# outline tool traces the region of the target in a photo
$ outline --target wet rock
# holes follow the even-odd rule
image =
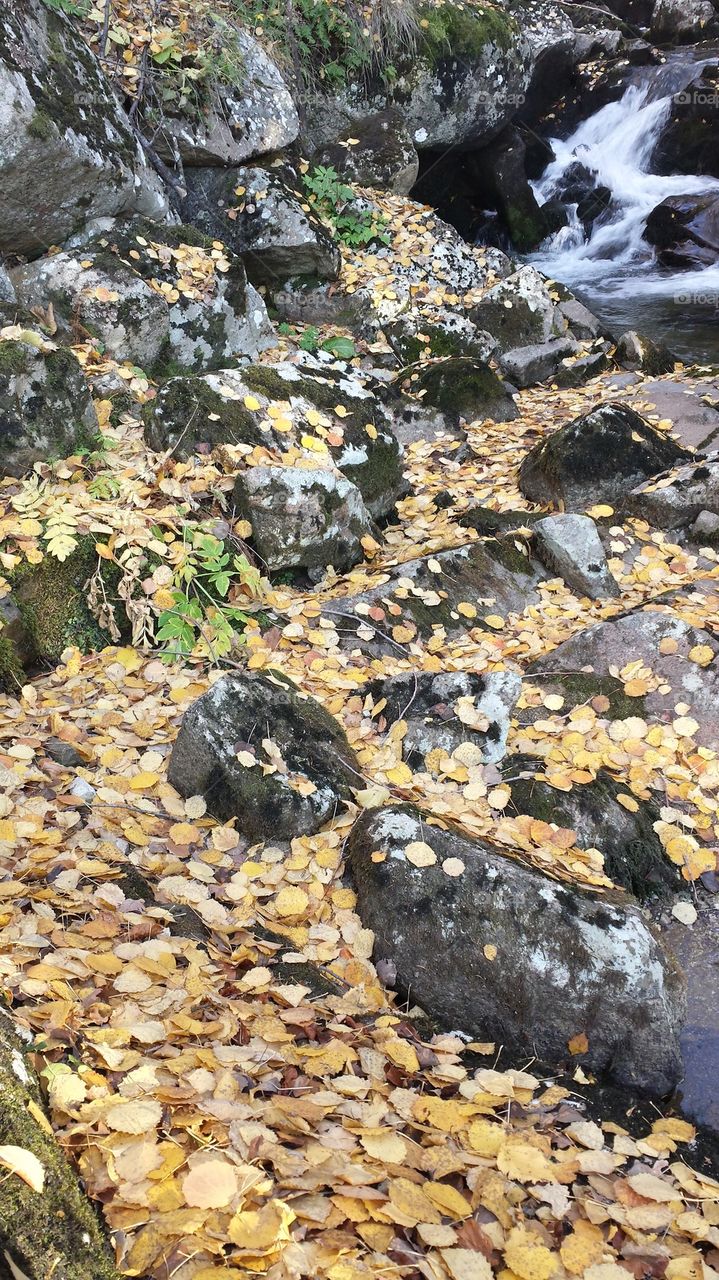
[[[4,475],[21,476],[30,471],[36,461],[68,457],[82,444],[90,441],[99,430],[97,417],[90,390],[79,362],[73,352],[58,347],[34,330],[18,328],[17,336],[0,341],[0,467]]]
[[[534,550],[548,569],[558,574],[578,596],[599,599],[619,596],[620,589],[609,569],[603,547],[594,522],[590,517],[576,514],[563,514],[545,517],[534,524]]]
[[[384,703],[379,713],[371,712],[373,718],[390,726],[400,720],[406,722],[407,730],[402,741],[403,757],[414,768],[420,768],[428,753],[438,750],[449,756],[458,749],[464,750],[464,763],[498,763],[504,758],[513,709],[521,691],[521,677],[513,672],[494,672],[483,675],[463,672],[435,674],[421,672],[394,676],[365,685],[362,692],[371,696],[374,706]],[[471,754],[466,751],[467,743],[472,747]]]
[[[331,166],[343,180],[365,187],[389,190],[402,195],[407,195],[416,182],[419,170],[419,159],[411,134],[398,108],[390,108],[353,121],[341,135],[317,151],[312,158],[312,166]]]
[[[236,253],[243,257],[249,280],[277,290],[288,281],[308,277],[314,280],[333,280],[339,275],[340,261],[339,250],[326,225],[307,209],[307,202],[302,193],[291,190],[278,176],[265,169],[248,167],[227,169],[201,168],[188,171],[186,179],[188,195],[183,207],[183,216],[207,235],[220,238]]]
[[[362,538],[372,534],[372,522],[358,488],[333,470],[275,466],[255,466],[237,475],[233,492],[233,503],[240,517],[249,520],[252,526],[252,545],[270,572],[288,568],[301,568],[320,574],[331,565],[337,572],[343,572],[363,560]]]
[[[563,504],[566,511],[581,511],[599,502],[616,503],[641,482],[690,457],[689,453],[675,444],[626,405],[615,402],[600,406],[551,434],[525,457],[519,472],[519,484],[522,494],[532,501],[544,504]]]
[[[236,817],[238,831],[251,839],[284,839],[315,832],[332,817],[357,782],[360,768],[339,724],[318,703],[302,694],[282,677],[243,673],[222,677],[185,712],[169,763],[168,780],[182,796],[203,795],[211,814],[224,822]]]
[[[602,322],[583,304],[573,297],[558,303],[558,310],[568,324],[571,334],[580,341],[587,340],[592,340],[602,335],[603,329]]]
[[[384,333],[393,350],[405,366],[423,360],[450,357],[468,357],[485,362],[497,345],[491,335],[481,331],[465,316],[456,312],[438,308],[428,314],[424,308],[421,314],[414,312],[406,313],[384,325]]]
[[[499,358],[500,364],[503,372],[512,384],[521,389],[531,386],[552,378],[557,374],[564,361],[579,351],[578,344],[570,337],[562,337],[505,351]]]
[[[607,1071],[617,1083],[659,1096],[669,1093],[681,1076],[679,1036],[684,1008],[684,985],[678,966],[662,947],[631,899],[602,897],[556,882],[484,842],[473,842],[430,825],[410,806],[365,813],[354,828],[348,848],[362,922],[375,932],[375,953],[396,963],[399,985],[445,1025],[559,1063],[568,1059],[568,1040],[584,1031],[590,1044],[582,1063],[592,1071]],[[415,866],[406,856],[407,847],[415,843],[435,855],[434,865]],[[484,948],[497,948],[492,959]]]
[[[89,335],[100,340],[109,356],[120,361],[129,360],[144,370],[152,370],[167,348],[170,330],[170,312],[166,299],[138,275],[134,269],[107,250],[96,252],[79,249],[36,260],[12,272],[18,300],[26,307],[46,309],[51,304],[58,329],[73,341],[83,341]]]
[[[485,361],[464,357],[456,357],[417,365],[403,371],[401,385],[404,390],[421,399],[422,403],[440,411],[448,422],[456,424],[462,419],[468,422],[487,419],[497,422],[512,421],[518,417],[518,411],[511,394],[494,371]]]
[[[11,0],[4,6],[0,45],[0,100],[3,104],[0,152],[0,188],[4,194],[0,211],[0,251],[32,257],[44,254],[50,245],[62,243],[86,220],[90,208],[97,217],[137,211],[161,219],[169,209],[160,181],[144,159],[128,120],[111,90],[99,63],[70,19],[38,0]]]
[[[710,513],[719,516],[719,456],[711,455],[704,460],[686,464],[659,478],[633,490],[628,501],[632,512],[659,528],[666,530],[684,528],[695,522],[702,513]]]
[[[564,336],[568,327],[566,319],[559,312],[549,294],[544,278],[532,266],[525,266],[486,292],[478,305],[471,310],[470,317],[477,327],[490,333],[496,340],[500,351],[507,352],[536,344],[544,344],[555,338]]]
[[[641,661],[660,679],[666,691],[649,690],[644,697],[640,717],[670,725],[677,717],[676,704],[681,701],[690,707],[688,715],[698,723],[692,736],[698,744],[711,746],[719,732],[719,643],[709,632],[684,622],[667,604],[630,613],[611,621],[600,623],[577,634],[528,668],[528,675],[535,669],[543,674],[566,672],[588,672],[602,677],[623,669],[628,661]],[[705,667],[689,659],[690,650],[703,645],[714,656]],[[672,648],[673,652],[662,652],[662,641],[669,642],[663,648]],[[707,587],[706,595],[711,598],[711,588]],[[696,609],[705,607],[700,599]]]
[[[719,256],[719,197],[714,193],[693,195],[679,195],[667,197],[648,216],[643,237],[656,249],[660,265],[680,270],[713,265]]]
[[[641,371],[655,377],[673,372],[676,358],[664,344],[656,343],[635,331],[626,331],[619,339],[616,348],[616,359],[625,368]]]
[[[526,253],[538,247],[549,231],[549,226],[528,179],[525,164],[526,145],[523,136],[516,127],[510,127],[481,151],[477,161],[478,173],[483,191],[500,214],[507,228],[512,243],[518,252]]]
[[[719,118],[716,107],[719,88],[719,64],[715,63],[701,68],[700,72],[684,90],[672,96],[669,119],[663,128],[652,156],[652,171],[661,174],[683,174],[719,177]]]
[[[177,154],[185,166],[234,166],[260,155],[277,151],[289,145],[297,138],[299,127],[298,115],[289,90],[277,66],[250,33],[233,24],[230,31],[216,18],[218,43],[232,49],[232,55],[241,66],[240,82],[236,85],[215,81],[212,90],[212,101],[202,110],[177,116],[166,110],[160,121],[150,121],[158,149],[169,161]]]
[[[660,44],[671,43],[692,44],[716,34],[719,29],[715,7],[710,0],[657,0],[651,19],[651,39]]]
[[[604,770],[599,770],[595,779],[589,782],[573,785],[571,791],[561,791],[546,782],[542,761],[529,756],[517,755],[506,758],[503,768],[504,779],[512,794],[506,812],[514,815],[527,814],[539,820],[575,832],[578,846],[583,849],[597,849],[603,854],[605,873],[617,884],[643,902],[667,896],[680,887],[682,882],[678,869],[669,861],[653,826],[660,819],[659,809],[654,803],[636,800],[638,808],[632,813],[617,798],[627,794],[626,787]]]

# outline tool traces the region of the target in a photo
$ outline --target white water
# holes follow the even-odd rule
[[[556,158],[534,186],[540,204],[555,198],[563,175],[576,160],[597,173],[597,183],[608,187],[612,194],[611,209],[594,224],[588,240],[573,206],[571,224],[548,239],[530,259],[546,274],[578,291],[587,303],[617,327],[636,327],[675,340],[677,324],[711,323],[710,350],[691,352],[696,356],[719,354],[719,338],[715,336],[719,291],[719,265],[695,271],[671,273],[657,265],[653,249],[642,236],[648,214],[668,196],[719,191],[719,180],[683,175],[661,176],[652,171],[652,155],[671,110],[673,94],[683,90],[700,71],[702,64],[680,55],[670,64],[641,72],[643,82],[629,87],[620,101],[609,104],[581,124],[568,140],[549,139]]]

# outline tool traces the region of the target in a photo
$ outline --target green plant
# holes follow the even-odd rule
[[[294,338],[298,343],[299,349],[312,353],[320,350],[328,352],[342,360],[352,360],[357,354],[355,345],[351,338],[339,335],[329,337],[321,340],[319,327],[312,325],[308,326],[297,336],[298,332],[295,327],[283,321],[277,326],[279,334]]]
[[[62,12],[71,16],[83,18],[87,16],[91,8],[91,0],[44,0],[46,7],[57,12]]]
[[[373,243],[390,244],[390,237],[383,229],[387,221],[381,214],[356,206],[353,189],[342,181],[334,167],[318,165],[305,176],[304,183],[310,202],[318,216],[331,224],[340,240],[350,247],[366,247]]]
[[[230,552],[222,541],[198,526],[187,525],[183,532],[183,553],[175,570],[171,592],[173,603],[160,614],[155,639],[166,648],[168,661],[195,652],[215,660],[226,655],[241,638],[236,626],[244,627],[249,620],[247,612],[231,600],[232,591],[250,600],[258,598],[261,584],[260,573],[250,562],[245,554]]]

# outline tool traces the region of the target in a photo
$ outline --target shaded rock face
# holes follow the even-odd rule
[[[332,166],[342,179],[364,187],[379,188],[407,196],[418,178],[419,158],[411,135],[398,109],[390,108],[357,120],[335,140],[320,148],[312,158],[312,165]]]
[[[253,547],[269,571],[300,567],[319,574],[331,565],[337,572],[343,572],[363,560],[362,538],[372,534],[372,522],[358,489],[346,479],[330,470],[274,466],[259,466],[249,468],[237,476],[233,493],[233,503],[239,515],[251,522]]]
[[[577,595],[597,599],[618,596],[620,590],[608,567],[603,547],[594,521],[587,516],[567,514],[547,517],[538,521],[534,526],[534,546],[537,554],[547,568],[558,573]]]
[[[518,410],[510,392],[487,362],[469,357],[452,357],[403,371],[401,387],[420,397],[423,405],[431,406],[441,412],[449,423],[458,423],[460,418],[469,422],[487,419],[497,422],[512,421],[518,417]]]
[[[651,19],[651,38],[658,43],[683,43],[690,44],[708,38],[719,30],[716,11],[710,0],[657,0]]]
[[[472,311],[470,317],[477,327],[492,334],[501,352],[543,343],[566,334],[568,322],[555,307],[542,276],[532,266],[525,266],[486,292],[480,302]]]
[[[38,345],[21,339],[0,341],[0,451],[4,475],[21,476],[31,470],[36,461],[68,457],[79,446],[90,441],[99,429],[91,392],[76,356],[69,350],[59,349],[27,330],[21,330],[19,334],[38,339]]]
[[[468,763],[497,763],[504,757],[513,708],[521,691],[521,678],[513,672],[497,672],[480,675],[465,673],[444,673],[436,676],[430,673],[402,674],[370,683],[362,692],[370,694],[376,707],[382,701],[386,704],[375,717],[389,726],[401,719],[408,725],[403,741],[403,755],[408,762],[418,768],[429,752],[438,750],[450,755],[464,744],[471,744],[472,749],[467,758]]]
[[[127,118],[113,94],[99,64],[69,19],[47,8],[41,0],[9,0],[3,7],[3,21],[0,33],[0,187],[3,196],[0,211],[0,250],[33,258],[45,253],[50,245],[64,242],[86,219],[89,207],[95,216],[112,216],[135,211],[162,219],[167,213],[167,203],[158,178],[146,163]]]
[[[183,797],[202,794],[212,815],[224,821],[237,817],[237,830],[252,839],[284,839],[317,831],[350,796],[350,788],[358,782],[359,766],[339,724],[317,702],[300,694],[287,682],[264,675],[241,674],[222,677],[186,711],[171,757],[167,779]]]
[[[639,487],[632,492],[629,501],[632,511],[653,525],[666,530],[684,528],[694,523],[703,512],[719,516],[719,457],[712,455],[697,463],[690,463],[676,469],[658,480]]]
[[[543,673],[564,672],[591,672],[604,677],[614,670],[620,670],[630,661],[643,660],[669,691],[650,690],[645,696],[643,715],[666,725],[677,718],[676,703],[688,703],[690,716],[697,720],[698,727],[693,739],[700,744],[711,746],[719,733],[719,644],[710,633],[690,625],[671,612],[657,608],[637,611],[587,629],[573,637],[528,668],[530,675],[534,668]],[[690,651],[699,645],[707,646],[714,656],[707,666],[701,667],[689,658]],[[673,653],[662,652],[662,641],[672,641]]]
[[[623,367],[633,370],[639,370],[656,377],[673,371],[677,359],[664,344],[657,343],[631,329],[622,335],[617,343],[615,355]]]
[[[578,846],[585,849],[598,849],[604,856],[606,874],[616,883],[643,902],[653,898],[662,897],[681,886],[679,871],[668,860],[653,825],[660,818],[658,806],[639,800],[637,812],[630,812],[616,798],[627,790],[602,769],[594,780],[583,785],[575,784],[569,792],[559,790],[543,780],[542,761],[522,755],[507,757],[503,769],[505,780],[512,791],[507,813],[528,815],[576,832]]]
[[[207,234],[221,238],[235,252],[243,257],[248,276],[254,283],[278,288],[289,280],[307,277],[323,280],[337,278],[340,266],[340,253],[327,226],[306,208],[306,201],[301,193],[293,191],[277,176],[262,168],[200,169],[189,170],[186,176],[188,195],[183,207],[183,216]]]
[[[719,177],[719,114],[716,106],[719,87],[719,63],[703,67],[700,74],[687,86],[686,90],[673,95],[669,118],[661,133],[652,157],[652,171],[662,174],[674,174],[679,173]]]
[[[568,1040],[584,1031],[590,1044],[583,1061],[592,1071],[607,1071],[616,1082],[660,1097],[669,1092],[681,1077],[679,1035],[684,1009],[684,986],[680,971],[650,929],[637,905],[620,895],[610,900],[555,882],[483,842],[473,842],[431,826],[411,807],[397,807],[363,814],[350,837],[349,858],[363,924],[376,932],[375,955],[395,963],[400,985],[444,1025],[559,1063],[568,1059]],[[406,848],[416,843],[435,854],[435,864],[418,867],[406,858]],[[496,947],[494,960],[485,955],[484,947]]]
[[[689,453],[654,428],[632,409],[620,403],[611,403],[599,407],[550,435],[525,457],[519,472],[519,487],[526,498],[542,504],[563,504],[567,511],[581,511],[599,502],[617,502],[643,481],[690,457]]]
[[[13,304],[16,300],[15,290],[9,275],[4,266],[0,265],[0,303],[8,303]]]
[[[700,195],[681,195],[668,197],[652,211],[647,220],[644,237],[657,251],[659,262],[665,266],[682,270],[714,264],[719,256],[719,199],[715,193]]]
[[[242,67],[242,84],[236,87],[228,84],[215,86],[213,103],[199,116],[174,117],[164,114],[156,141],[160,152],[170,159],[177,153],[185,166],[233,166],[257,156],[276,151],[291,144],[297,137],[299,126],[298,114],[288,88],[279,70],[263,48],[247,31],[233,24],[231,38]],[[222,40],[222,30],[217,35]]]
[[[526,145],[518,129],[511,127],[481,151],[477,161],[478,173],[483,189],[501,215],[514,246],[522,254],[537,247],[548,233],[549,227],[528,180],[525,162]]]

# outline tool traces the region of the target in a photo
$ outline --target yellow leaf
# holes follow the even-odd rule
[[[109,1128],[123,1133],[134,1134],[143,1134],[156,1127],[162,1119],[162,1107],[160,1103],[154,1100],[143,1100],[137,1099],[112,1105],[105,1116],[105,1120]]]
[[[280,890],[274,900],[275,909],[278,915],[282,917],[300,916],[307,910],[309,903],[308,894],[301,888],[291,885]]]
[[[251,395],[244,396],[244,404],[247,409],[251,411],[257,411],[261,409],[261,403],[257,398]]]
[[[237,1212],[230,1221],[228,1229],[229,1239],[241,1249],[246,1250],[257,1257],[276,1249],[291,1238],[289,1228],[296,1215],[283,1200],[275,1199],[258,1210],[246,1210]]]
[[[497,1160],[498,1168],[510,1178],[523,1183],[537,1183],[555,1180],[555,1172],[551,1163],[538,1148],[519,1138],[508,1138],[499,1151]]]
[[[508,1267],[523,1280],[547,1280],[558,1267],[558,1258],[542,1243],[538,1236],[523,1228],[518,1227],[509,1232],[504,1248],[504,1256]]]
[[[10,1145],[1,1145],[0,1150],[0,1165],[21,1179],[35,1191],[39,1192],[43,1191],[45,1172],[44,1167],[36,1155],[28,1150],[18,1146]]]
[[[233,1165],[220,1155],[208,1154],[191,1168],[180,1184],[187,1206],[207,1209],[226,1207],[238,1193],[237,1173]]]

